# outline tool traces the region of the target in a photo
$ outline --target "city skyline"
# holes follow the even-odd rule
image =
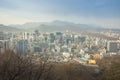
[[[27,22],[47,22],[57,20],[68,21],[76,23],[89,24],[93,24],[98,25],[103,27],[112,28],[119,28],[120,26],[120,10],[119,12],[120,5],[120,1],[118,0],[53,0],[18,0],[20,1],[14,0],[0,0],[0,24],[6,24],[4,25],[15,24],[23,24]]]

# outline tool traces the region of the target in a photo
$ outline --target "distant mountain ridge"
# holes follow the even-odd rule
[[[9,32],[14,31],[20,31],[22,30],[14,27],[8,26],[1,24],[0,25],[0,31],[5,31]]]
[[[97,26],[90,25],[84,24],[78,24],[70,22],[65,21],[55,20],[56,21],[48,22],[32,22],[26,23],[22,25],[9,25],[15,27],[16,28],[30,30],[34,30],[38,29],[36,30],[47,31],[56,31],[71,30],[87,30],[85,31],[90,30],[98,30],[103,29],[101,27]]]
[[[56,20],[55,21],[49,22],[31,22],[20,25],[12,25],[6,26],[1,24],[0,26],[0,30],[5,31],[30,31],[39,30],[44,32],[49,31],[63,31],[67,30],[76,31],[107,31],[111,29],[101,27],[101,26],[94,25],[82,24],[78,24],[71,22]],[[120,29],[113,29],[111,30],[119,31],[120,31]]]

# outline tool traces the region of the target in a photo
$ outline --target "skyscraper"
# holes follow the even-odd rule
[[[4,40],[5,35],[4,34],[3,32],[0,32],[0,40]]]
[[[117,52],[119,50],[119,46],[120,42],[118,41],[110,41],[109,43],[108,41],[107,47],[107,51],[112,52]]]

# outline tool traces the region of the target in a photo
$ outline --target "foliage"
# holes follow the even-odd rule
[[[107,57],[100,61],[99,64],[101,71],[98,78],[100,79],[98,80],[120,80],[120,61],[119,63],[120,59],[120,56],[113,56],[111,57]]]

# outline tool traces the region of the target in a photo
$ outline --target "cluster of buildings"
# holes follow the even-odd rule
[[[66,61],[64,62],[73,61],[77,61],[80,63],[85,63],[89,60],[94,59],[100,59],[104,57],[104,56],[115,55],[120,54],[120,41],[118,40],[110,40],[98,37],[92,37],[88,35],[83,35],[79,33],[75,33],[67,31],[63,32],[53,32],[41,33],[41,32],[37,30],[33,32],[27,32],[13,33],[15,32],[10,33],[4,32],[0,32],[0,53],[2,53],[6,50],[8,49],[12,50],[16,53],[22,55],[34,58],[34,60],[36,60],[40,58],[41,56],[44,57],[48,57],[49,55],[48,61],[57,62],[61,62]]]

